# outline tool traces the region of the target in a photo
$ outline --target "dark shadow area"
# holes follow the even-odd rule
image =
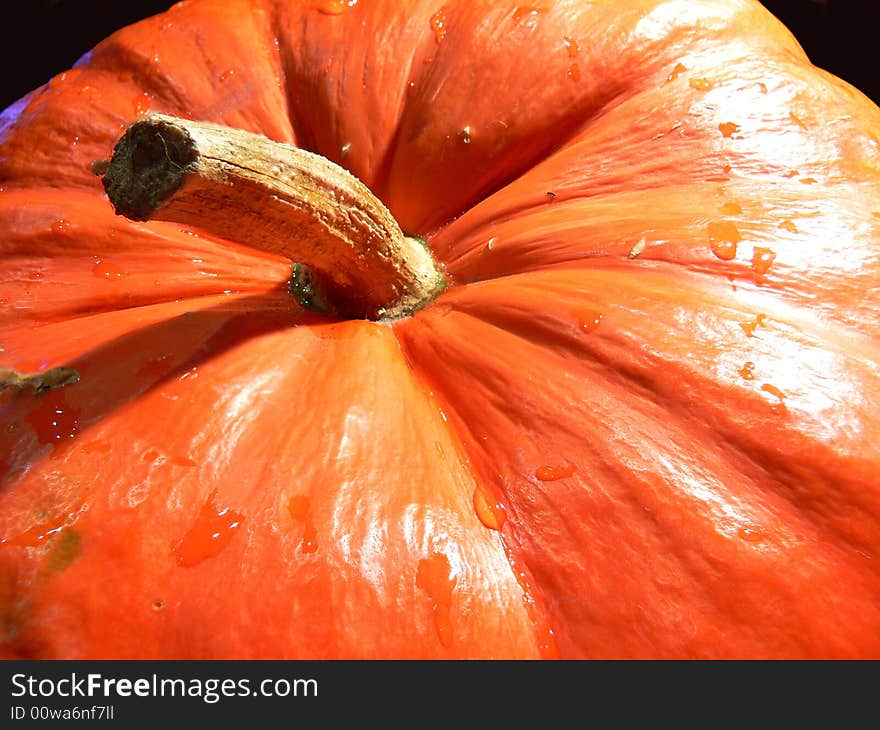
[[[173,4],[172,0],[30,0],[15,5],[14,20],[8,18],[1,31],[0,54],[0,110],[4,108],[31,90],[45,83],[53,76],[71,67],[78,58],[115,30],[143,18],[166,10]],[[763,4],[793,32],[815,64],[846,80],[880,104],[880,85],[872,51],[876,25],[876,4],[870,0],[762,0]]]
[[[56,75],[72,67],[80,57],[113,32],[136,21],[167,10],[174,4],[174,0],[29,0],[10,7],[4,7],[6,17],[0,33],[0,109],[4,109],[25,94],[47,82]]]

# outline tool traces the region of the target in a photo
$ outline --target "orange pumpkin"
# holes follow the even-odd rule
[[[52,658],[582,657],[593,658],[877,657],[880,653],[880,408],[880,111],[863,94],[811,65],[786,28],[752,0],[629,0],[615,3],[379,0],[190,0],[112,35],[78,64],[3,112],[0,148],[0,410],[0,641],[6,656]],[[130,123],[156,113],[221,124],[313,151],[351,171],[386,205],[404,232],[424,238],[450,281],[429,305],[391,322],[323,314],[303,308],[288,290],[297,236],[275,252],[251,245],[262,214],[258,204],[231,241],[216,232],[209,209],[186,220],[137,222],[117,216],[92,165],[108,158]]]

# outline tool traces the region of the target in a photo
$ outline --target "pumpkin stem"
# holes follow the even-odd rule
[[[445,279],[422,241],[405,236],[388,210],[363,183],[342,168],[321,156],[238,129],[158,115],[133,123],[119,141],[102,180],[116,213],[135,220],[165,220],[194,225],[215,235],[287,257],[308,269],[311,290],[319,292],[322,305],[339,316],[375,319],[395,319],[410,314],[432,300],[445,286]]]

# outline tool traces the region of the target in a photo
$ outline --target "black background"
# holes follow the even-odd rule
[[[170,0],[26,0],[10,3],[13,13],[4,5],[4,28],[0,45],[0,110],[72,65],[79,57],[116,29],[142,18],[165,10],[173,4]],[[874,51],[876,43],[874,14],[875,0],[764,0],[763,4],[790,28],[815,64],[846,80],[880,103],[879,67]]]

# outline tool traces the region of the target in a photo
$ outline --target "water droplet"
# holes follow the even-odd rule
[[[92,270],[93,275],[99,278],[114,281],[123,277],[124,273],[118,266],[100,259],[96,259],[96,262],[93,267]]]
[[[546,8],[531,6],[520,6],[515,9],[513,16],[514,21],[519,23],[525,21],[531,24],[537,21],[539,15],[547,12]]]
[[[575,58],[579,55],[580,49],[578,41],[570,36],[566,36],[562,39],[567,52],[568,58]]]
[[[743,211],[741,206],[734,202],[725,202],[721,207],[722,212],[728,215],[741,215]]]
[[[540,466],[535,472],[535,477],[541,481],[555,481],[570,477],[576,472],[576,467],[572,465],[559,467],[553,466]]]
[[[151,609],[156,612],[160,612],[164,610],[165,606],[165,602],[160,599],[156,599],[151,605]]]
[[[720,259],[727,261],[734,259],[737,253],[737,243],[742,240],[741,234],[735,224],[729,221],[715,221],[707,225],[707,230],[711,243],[711,249],[714,255]]]
[[[217,493],[216,488],[211,493],[199,512],[193,525],[179,543],[173,549],[179,567],[192,567],[219,554],[231,541],[244,519],[241,514],[227,507],[219,508],[216,503]]]
[[[299,545],[303,553],[313,553],[317,551],[318,546],[316,529],[313,523],[311,515],[311,500],[309,496],[305,495],[295,495],[288,502],[287,508],[290,515],[295,522],[302,527],[302,536]]]
[[[79,413],[67,403],[65,393],[60,390],[52,390],[41,396],[38,406],[26,416],[26,421],[34,428],[37,438],[40,443],[60,444],[74,438],[79,431]]]
[[[153,100],[152,96],[146,91],[139,94],[132,99],[132,104],[135,114],[139,116],[144,115],[149,110]]]
[[[729,138],[740,130],[740,126],[732,122],[725,122],[718,125],[718,127],[722,134],[724,138]]]
[[[71,230],[71,226],[69,222],[63,219],[59,219],[52,224],[51,228],[54,234],[63,235],[69,234]]]
[[[333,15],[337,15],[341,14],[351,7],[353,7],[357,4],[358,0],[323,0],[318,5],[318,10],[324,14]]]
[[[446,9],[442,8],[431,16],[429,23],[435,37],[436,43],[439,44],[444,40],[447,30],[447,21],[444,10]]]
[[[776,253],[771,249],[764,247],[754,247],[752,261],[752,268],[759,277],[765,275],[773,263],[776,257]]]
[[[689,69],[681,63],[677,63],[670,74],[667,77],[666,81],[669,82],[673,81],[676,79]]]
[[[753,543],[762,541],[763,535],[758,531],[751,528],[741,527],[737,533],[738,537],[744,540],[744,541]]]
[[[603,314],[598,312],[591,312],[579,320],[579,327],[581,331],[588,334],[596,330],[600,324],[603,318]]]
[[[347,142],[341,146],[340,151],[341,156],[344,157],[350,152],[352,146],[351,142]]]
[[[472,140],[472,130],[470,126],[465,126],[459,134],[459,138],[460,138],[463,144],[470,144]]]
[[[767,318],[765,314],[757,314],[754,319],[750,322],[739,324],[748,337],[755,337],[755,330],[760,326],[764,326]]]
[[[781,390],[769,383],[766,383],[761,385],[760,389],[778,400],[771,407],[772,410],[777,413],[783,413],[788,411],[785,405],[785,401],[786,395]]]
[[[581,77],[579,66],[577,63],[573,63],[568,67],[567,72],[567,76],[573,81],[579,81]]]
[[[219,79],[221,82],[225,82],[236,74],[235,69],[229,68],[220,74]]]
[[[787,219],[780,223],[780,227],[788,231],[793,233],[797,233],[798,231],[797,227],[791,219]]]
[[[486,249],[490,251],[492,251],[498,238],[494,237],[490,237],[486,244]]]
[[[713,86],[713,82],[705,78],[689,78],[689,84],[691,88],[701,91],[706,91],[710,90]]]
[[[746,361],[743,365],[738,372],[742,378],[749,381],[754,379],[754,370],[755,366],[754,362],[750,361]]]
[[[419,561],[416,578],[416,585],[427,593],[432,603],[432,610],[436,632],[442,645],[446,647],[451,646],[453,638],[451,619],[452,596],[457,580],[452,574],[451,566],[447,557],[443,552],[433,551],[430,556]]]
[[[473,502],[476,513],[481,523],[486,527],[493,530],[501,530],[506,520],[506,512],[502,504],[497,500],[492,498],[486,490],[482,487],[478,486],[475,490],[473,496]]]
[[[800,127],[805,130],[808,128],[804,121],[797,115],[793,112],[790,112],[789,117],[792,121]]]

